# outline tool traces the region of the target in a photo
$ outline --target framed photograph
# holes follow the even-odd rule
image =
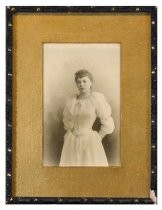
[[[51,6],[38,7],[22,6],[7,6],[6,11],[6,82],[7,86],[6,103],[6,204],[28,204],[32,203],[39,204],[51,203],[94,204],[157,204],[157,198],[157,54],[157,8],[152,6],[144,7],[75,6],[71,7]]]

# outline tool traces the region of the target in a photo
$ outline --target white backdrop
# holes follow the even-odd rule
[[[56,165],[58,164],[62,147],[63,136],[64,132],[62,122],[62,113],[65,101],[72,94],[77,92],[77,90],[74,79],[75,72],[81,69],[86,69],[92,73],[94,77],[93,90],[101,92],[105,95],[112,109],[112,115],[114,119],[116,128],[113,134],[107,136],[103,141],[103,143],[110,165],[120,165],[120,44],[116,43],[88,44],[74,44],[70,43],[66,44],[48,43],[43,45],[44,59],[44,108],[44,165]]]

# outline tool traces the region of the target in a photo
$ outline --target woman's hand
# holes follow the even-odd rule
[[[95,131],[96,132],[98,137],[101,142],[102,142],[102,138],[103,139],[99,132]]]

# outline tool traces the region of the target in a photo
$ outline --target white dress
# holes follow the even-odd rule
[[[67,101],[64,110],[63,115],[63,119],[64,127],[67,131],[64,137],[64,142],[59,166],[108,166],[108,162],[102,143],[102,138],[107,134],[112,133],[115,127],[113,119],[111,116],[111,108],[109,104],[108,104],[104,95],[98,92],[92,92],[88,98],[82,99],[77,99],[77,95],[75,95]],[[97,117],[99,117],[101,122],[101,127],[99,132],[92,130],[92,127]]]

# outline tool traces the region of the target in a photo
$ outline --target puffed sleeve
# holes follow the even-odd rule
[[[115,128],[114,121],[111,115],[112,111],[111,113],[111,108],[106,99],[104,95],[100,93],[98,93],[96,94],[97,102],[97,109],[96,111],[97,115],[100,119],[101,123],[101,127],[99,133],[102,139],[106,134],[111,134],[113,132]]]
[[[73,122],[71,118],[70,109],[70,101],[68,100],[65,105],[63,113],[63,119],[64,127],[66,131],[71,131],[73,127]]]

